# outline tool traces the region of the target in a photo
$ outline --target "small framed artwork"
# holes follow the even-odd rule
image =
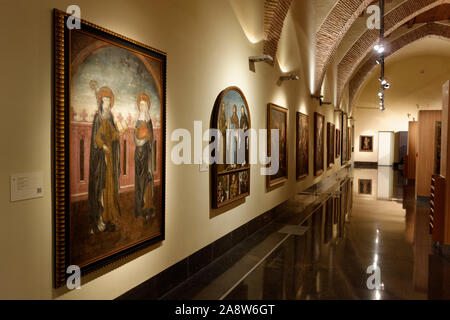
[[[268,141],[267,139],[268,156],[272,157],[272,144],[278,142],[272,140],[272,130],[278,130],[278,136],[279,154],[278,159],[279,167],[278,172],[273,175],[267,175],[267,184],[269,188],[285,182],[288,178],[288,162],[287,139],[288,125],[287,121],[288,113],[288,109],[271,103],[269,103],[267,111],[268,131]],[[267,165],[272,167],[272,162]]]
[[[329,122],[327,124],[327,168],[331,168],[334,163],[335,155],[334,157],[335,145],[335,125]]]
[[[350,150],[349,142],[348,125],[348,117],[346,113],[342,113],[341,118],[341,164],[344,165],[350,160],[349,154],[350,154],[349,150]]]
[[[298,112],[296,114],[296,176],[297,180],[302,179],[308,176],[309,172],[309,154],[308,156],[309,148],[309,116]]]
[[[216,209],[226,206],[239,200],[244,199],[250,194],[250,175],[249,152],[250,136],[246,134],[251,125],[249,108],[245,97],[242,91],[237,87],[229,87],[222,91],[216,100],[213,111],[211,121],[211,127],[217,129],[220,134],[218,146],[214,154],[216,161],[212,166],[212,207]]]
[[[360,136],[360,152],[373,152],[373,136]]]
[[[372,193],[372,180],[370,179],[360,179],[358,180],[359,184],[359,189],[358,193],[362,195],[371,195]]]
[[[165,239],[165,153],[166,109],[166,71],[167,57],[165,53],[82,20],[80,29],[68,29],[66,25],[69,15],[54,9],[54,45],[55,95],[54,120],[55,250],[55,286],[60,287],[66,284],[66,268],[71,265],[79,266],[83,275]]]
[[[341,145],[340,141],[341,137],[341,134],[339,129],[336,129],[336,142],[335,147],[336,145],[335,152],[335,156],[336,158],[340,157],[341,153]]]
[[[324,153],[324,144],[325,120],[324,116],[316,112],[314,115],[314,175],[317,176],[321,175],[324,171],[324,164],[325,160]]]

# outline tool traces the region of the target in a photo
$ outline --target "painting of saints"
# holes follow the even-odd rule
[[[237,174],[233,174],[231,175],[230,192],[230,198],[232,199],[238,196],[239,192],[239,183],[238,179]]]
[[[218,178],[217,193],[217,201],[218,203],[222,203],[229,199],[228,180],[228,175],[223,175]]]
[[[309,172],[309,159],[308,155],[309,145],[308,140],[309,142],[309,117],[297,111],[297,154],[296,158],[297,164],[296,162],[297,179],[301,179],[307,176]]]
[[[217,134],[222,137],[217,138],[213,136],[211,154],[215,154],[216,160],[212,167],[212,180],[213,185],[211,198],[212,202],[212,207],[216,209],[227,206],[233,202],[243,199],[250,193],[250,178],[249,151],[250,137],[246,137],[245,133],[249,131],[251,126],[251,121],[249,109],[245,98],[241,90],[236,87],[228,87],[220,93],[216,100],[212,114],[211,123],[213,128],[218,130]]]
[[[225,163],[226,150],[227,146],[226,139],[227,125],[226,110],[225,103],[222,103],[220,108],[218,121],[219,123],[219,130],[221,134],[221,140],[222,146],[221,150],[222,154],[219,157],[219,161],[222,160],[221,164],[222,163]]]
[[[268,153],[272,156],[272,147],[278,148],[278,171],[272,175],[268,175],[267,178],[268,186],[271,187],[282,183],[286,181],[288,176],[288,168],[287,145],[287,138],[286,134],[287,130],[287,117],[288,109],[269,103],[268,106],[268,129],[270,129],[267,144],[268,142]],[[278,134],[278,139],[272,137],[272,131],[277,132]]]
[[[239,172],[239,194],[244,194],[248,193],[249,189],[249,180],[248,171],[241,171],[243,172]]]
[[[315,112],[315,132],[314,155],[314,172],[315,176],[322,174],[324,170],[324,159],[325,161],[324,154],[324,116]]]
[[[240,123],[239,127],[243,132],[244,134],[249,128],[249,123],[248,118],[245,112],[245,107],[243,104],[241,107],[240,119]],[[249,158],[248,151],[249,145],[248,140],[248,136],[246,136],[242,142],[241,140],[240,146],[241,150],[244,149],[245,151],[245,161],[240,165],[245,166],[247,162],[248,164]]]
[[[237,156],[238,142],[238,138],[239,132],[238,134],[239,124],[239,119],[237,115],[237,109],[236,105],[233,105],[233,113],[231,117],[231,146],[232,158],[230,164],[231,162],[231,168],[235,168],[237,163]]]
[[[135,132],[134,136],[136,148],[135,151],[135,218],[142,216],[146,220],[150,217],[155,217],[155,209],[153,203],[154,184],[153,171],[154,137],[153,126],[149,111],[150,109],[150,99],[144,92],[138,96],[137,102],[139,114],[135,127]]]
[[[120,166],[120,143],[119,145],[120,134],[114,122],[113,115],[111,111],[114,105],[114,95],[111,89],[107,87],[102,87],[96,93],[98,109],[95,114],[92,129],[89,169],[88,213],[90,228],[90,233],[94,235],[94,230],[102,232],[107,231],[114,231],[119,220],[120,212],[118,199]]]

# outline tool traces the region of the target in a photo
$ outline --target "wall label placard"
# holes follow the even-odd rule
[[[11,190],[10,201],[12,202],[31,199],[44,197],[43,180],[43,172],[36,172],[34,173],[11,174],[10,179],[10,184]]]

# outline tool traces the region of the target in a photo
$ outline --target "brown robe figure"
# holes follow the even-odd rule
[[[90,158],[89,181],[88,206],[88,213],[90,225],[90,233],[93,234],[95,226],[99,231],[114,231],[120,215],[118,199],[120,167],[120,134],[114,122],[111,110],[114,104],[114,95],[110,88],[106,87],[101,87],[97,93],[97,99],[99,108],[94,118],[92,133]]]
[[[227,122],[226,115],[225,105],[223,102],[219,112],[219,120],[218,118],[219,126],[219,130],[222,136],[221,138],[222,148],[222,155],[218,157],[220,158],[217,160],[222,160],[222,164],[226,162],[226,146],[227,148],[226,139]]]

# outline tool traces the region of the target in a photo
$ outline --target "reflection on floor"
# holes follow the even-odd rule
[[[380,169],[353,169],[353,208],[347,216],[336,216],[336,204],[342,208],[336,200],[339,191],[305,219],[301,220],[301,227],[285,221],[272,223],[233,249],[189,280],[165,295],[164,299],[390,299],[450,299],[450,263],[433,252],[427,223],[429,207],[426,202],[416,202],[414,198],[414,186],[406,185],[401,173],[389,167]]]

